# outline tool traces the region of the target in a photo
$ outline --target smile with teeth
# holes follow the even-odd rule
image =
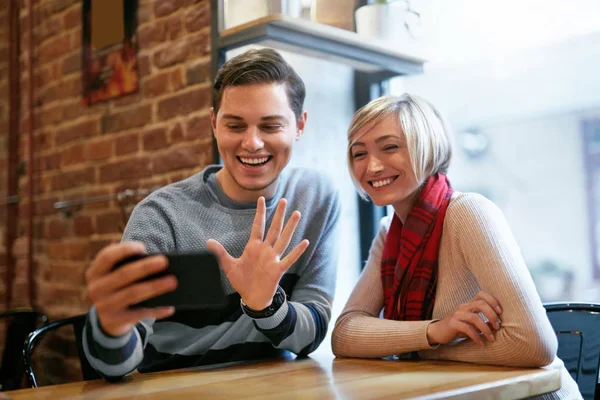
[[[263,157],[257,158],[237,157],[242,163],[246,165],[259,166],[263,165],[271,159],[271,156],[267,156]]]
[[[396,177],[391,177],[387,178],[378,180],[371,181],[369,182],[373,187],[378,188],[386,186],[390,184],[398,178]]]

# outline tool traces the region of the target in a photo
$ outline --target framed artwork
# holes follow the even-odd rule
[[[591,241],[593,272],[594,279],[600,280],[600,119],[583,120],[584,150],[584,155],[586,175],[586,183],[588,203],[589,226],[589,230]]]
[[[137,58],[138,43],[137,34],[137,16],[138,0],[83,0],[82,9],[82,73],[83,103],[89,105],[138,91],[139,83],[139,72]]]

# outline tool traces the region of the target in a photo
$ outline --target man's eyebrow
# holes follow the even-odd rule
[[[222,117],[222,118],[227,119],[231,119],[236,120],[243,121],[243,118],[239,116],[231,114],[224,114]]]
[[[261,117],[261,121],[281,120],[287,121],[286,117],[282,115],[269,115],[271,116],[267,116]]]

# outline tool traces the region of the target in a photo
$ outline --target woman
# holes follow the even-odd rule
[[[422,358],[522,367],[548,367],[561,369],[562,389],[540,398],[581,398],[576,384],[556,356],[557,340],[516,242],[501,212],[492,202],[477,194],[454,192],[445,174],[451,158],[450,131],[439,112],[426,101],[416,96],[406,94],[400,97],[388,96],[374,100],[356,113],[348,130],[348,164],[351,176],[359,192],[379,206],[393,205],[394,217],[383,218],[377,237],[373,241],[366,266],[342,313],[338,319],[332,337],[333,352],[340,357],[378,358],[415,352]]]

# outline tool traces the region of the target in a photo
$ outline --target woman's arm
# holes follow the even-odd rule
[[[389,228],[390,218],[384,218],[377,236],[371,246],[369,258],[361,276],[336,324],[332,336],[332,348],[335,355],[341,357],[378,358],[431,348],[427,340],[426,333],[427,327],[432,321],[407,322],[387,320],[378,318],[384,303],[384,299],[380,269],[381,256],[386,235]]]
[[[518,246],[502,213],[493,203],[481,196],[473,194],[463,194],[451,203],[446,216],[445,235],[450,235],[452,250],[452,263],[460,263],[467,266],[477,280],[481,289],[497,299],[504,312],[500,315],[502,326],[495,334],[495,342],[484,340],[484,348],[470,340],[466,340],[454,345],[443,345],[434,351],[421,351],[421,356],[431,359],[442,359],[509,366],[534,367],[550,364],[555,357],[557,348],[557,340]]]

